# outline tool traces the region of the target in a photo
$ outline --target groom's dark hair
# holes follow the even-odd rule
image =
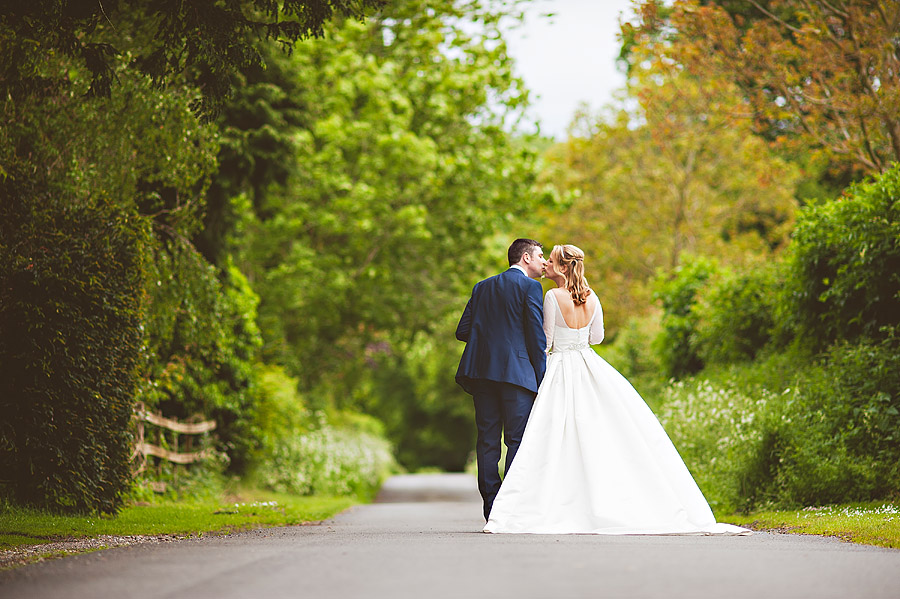
[[[508,260],[510,266],[517,264],[525,253],[531,253],[535,247],[543,247],[541,243],[533,239],[519,238],[512,243],[508,250]]]

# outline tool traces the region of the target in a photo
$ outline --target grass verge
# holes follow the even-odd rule
[[[61,541],[72,541],[110,536],[121,537],[174,535],[188,537],[209,534],[221,534],[253,528],[294,525],[324,520],[359,502],[356,497],[297,496],[252,489],[243,489],[225,499],[173,500],[128,505],[115,516],[69,516],[22,508],[3,506],[0,512],[0,554],[12,554],[21,548],[46,545],[48,550],[42,552],[39,546],[28,551],[25,557],[0,560],[0,567],[8,568],[52,557],[98,549],[97,545],[92,546],[78,545],[61,553],[58,546]]]
[[[893,548],[900,548],[900,506],[888,503],[856,503],[819,507],[809,507],[798,510],[782,511],[761,511],[748,514],[740,514],[727,519],[730,522],[756,530],[763,530],[837,537],[844,541]]]

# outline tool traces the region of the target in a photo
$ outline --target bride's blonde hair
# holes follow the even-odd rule
[[[570,293],[575,304],[579,305],[585,303],[590,293],[590,288],[584,274],[584,251],[573,245],[568,244],[564,245],[555,245],[550,255],[555,266],[564,266],[565,287]]]

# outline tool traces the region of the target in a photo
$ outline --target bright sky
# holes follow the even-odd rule
[[[617,38],[620,17],[630,19],[632,15],[631,0],[535,0],[527,6],[525,24],[506,32],[510,54],[516,59],[518,73],[532,93],[531,115],[541,123],[541,133],[562,140],[579,104],[585,102],[595,111],[612,101],[612,93],[624,86],[625,76],[617,70],[615,62],[620,48]],[[553,17],[542,16],[553,12]]]

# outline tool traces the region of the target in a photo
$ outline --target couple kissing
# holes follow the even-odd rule
[[[573,245],[555,245],[546,259],[541,242],[521,237],[508,247],[509,269],[476,284],[459,322],[455,336],[466,344],[455,379],[473,397],[477,430],[476,454],[478,487],[483,499],[484,533],[579,534],[750,534],[747,529],[716,522],[707,502],[656,417],[627,380],[590,348],[604,340],[602,305],[585,278],[585,252]],[[501,436],[507,448],[504,479],[500,477]],[[538,280],[543,274],[557,286],[545,294]]]

